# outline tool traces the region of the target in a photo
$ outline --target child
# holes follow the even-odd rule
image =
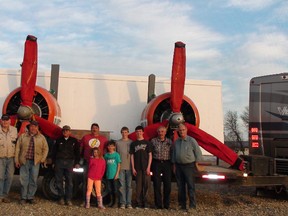
[[[101,193],[101,180],[104,175],[106,167],[106,165],[105,160],[104,160],[100,149],[98,148],[93,148],[92,151],[92,155],[89,161],[88,178],[87,183],[86,202],[85,208],[89,208],[90,206],[90,201],[91,193],[93,188],[93,184],[95,186],[96,196],[97,196],[98,208],[103,209],[104,209]]]
[[[117,187],[117,183],[120,169],[120,165],[121,161],[120,156],[118,152],[116,152],[116,144],[114,140],[110,140],[107,145],[108,151],[104,156],[104,158],[106,161],[107,166],[106,173],[106,178],[108,181],[108,186],[111,196],[112,194],[112,199],[110,204],[109,207],[114,207],[116,203],[117,204],[118,200],[116,195]]]
[[[131,202],[132,194],[132,188],[131,184],[132,180],[131,161],[129,152],[130,148],[130,145],[132,141],[128,137],[129,133],[129,129],[126,126],[122,127],[121,132],[122,138],[117,141],[116,143],[116,147],[117,151],[120,155],[121,161],[121,168],[119,174],[119,190],[120,208],[123,209],[127,208],[130,209],[132,208]]]

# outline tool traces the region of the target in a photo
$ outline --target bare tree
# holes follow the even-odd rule
[[[224,130],[225,128],[225,140],[230,141],[234,141],[239,144],[240,148],[240,151],[242,151],[244,155],[244,151],[242,135],[240,128],[240,126],[238,120],[238,115],[237,111],[228,111],[225,115]]]
[[[241,120],[242,120],[244,125],[247,130],[248,130],[249,122],[249,108],[247,105],[244,109],[244,110],[240,116]]]

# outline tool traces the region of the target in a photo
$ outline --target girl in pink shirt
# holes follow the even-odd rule
[[[101,150],[98,148],[93,148],[92,151],[92,155],[89,161],[88,175],[87,184],[86,200],[86,204],[85,207],[88,208],[90,207],[90,199],[92,191],[94,185],[96,193],[98,205],[98,208],[103,209],[104,209],[101,193],[101,182],[102,178],[104,175],[106,167],[106,163],[104,159],[103,158]]]

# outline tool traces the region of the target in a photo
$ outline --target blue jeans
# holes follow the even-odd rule
[[[27,160],[25,164],[20,166],[20,174],[21,194],[21,199],[26,199],[30,200],[33,199],[35,194],[37,190],[37,180],[39,172],[40,164],[34,165],[34,160]]]
[[[120,205],[131,205],[132,191],[132,185],[131,187],[132,180],[132,171],[130,170],[120,170],[119,175],[119,197]]]
[[[194,178],[195,170],[195,162],[187,164],[177,164],[176,162],[176,177],[178,189],[178,200],[181,207],[181,208],[186,209],[186,193],[187,195],[186,188],[186,183],[188,188],[189,204],[189,208],[196,208],[195,191],[195,176]]]
[[[64,199],[64,197],[66,201],[70,201],[72,199],[73,191],[73,172],[74,160],[64,159],[57,159],[55,163],[55,177],[57,186],[58,194],[60,199]],[[63,180],[63,175],[65,178],[65,191],[64,193]]]
[[[15,168],[14,167],[14,158],[12,157],[10,158],[0,158],[0,197],[1,199],[8,196],[11,186],[13,178]]]

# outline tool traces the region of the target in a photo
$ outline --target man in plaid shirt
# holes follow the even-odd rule
[[[48,145],[46,139],[39,131],[38,121],[31,121],[28,126],[29,130],[25,133],[21,135],[17,141],[16,145],[15,158],[15,166],[20,168],[21,197],[20,204],[24,204],[27,202],[31,204],[35,204],[34,196],[36,192],[37,188],[37,181],[40,165],[40,163],[45,163],[48,152]]]
[[[152,145],[152,165],[154,193],[154,197],[155,205],[157,209],[162,209],[164,204],[164,209],[169,209],[170,204],[171,182],[171,174],[172,170],[171,163],[171,157],[172,141],[168,138],[166,136],[167,129],[163,126],[161,126],[157,129],[158,137],[151,139]],[[163,191],[164,193],[162,198],[161,188],[161,184],[163,178]],[[163,205],[161,204],[163,200]]]

